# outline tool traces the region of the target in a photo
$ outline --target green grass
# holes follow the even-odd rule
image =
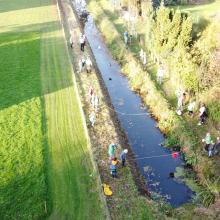
[[[0,54],[0,79],[0,122],[1,126],[0,139],[0,213],[1,219],[41,219],[50,214],[50,219],[105,219],[99,193],[96,175],[88,176],[93,172],[93,168],[87,147],[87,142],[84,131],[79,106],[71,76],[72,72],[60,24],[56,6],[49,0],[19,0],[10,0],[10,4],[7,0],[0,0]]]
[[[183,12],[190,13],[194,16],[201,16],[212,19],[213,17],[215,20],[215,16],[217,16],[219,15],[220,5],[220,1],[218,0],[217,0],[212,3],[205,4],[201,5],[186,5],[173,7],[179,9]]]

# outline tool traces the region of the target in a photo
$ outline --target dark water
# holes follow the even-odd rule
[[[97,64],[109,93],[113,105],[116,111],[121,124],[127,135],[131,146],[134,153],[137,158],[137,163],[140,170],[146,181],[147,186],[150,192],[162,195],[165,200],[175,207],[177,207],[191,200],[192,192],[186,185],[179,183],[173,178],[168,177],[170,172],[175,172],[176,167],[184,164],[181,158],[173,159],[170,154],[173,153],[160,145],[164,140],[164,136],[156,127],[156,121],[149,116],[147,109],[143,108],[142,102],[139,96],[134,93],[129,87],[128,80],[121,73],[119,64],[113,59],[93,21],[91,16],[89,16],[84,29],[86,37],[94,54]],[[144,157],[148,157],[149,158],[141,159]],[[113,80],[109,80],[110,77]]]

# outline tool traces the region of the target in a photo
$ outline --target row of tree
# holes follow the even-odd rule
[[[165,66],[172,85],[180,87],[189,92],[190,95],[198,100],[207,100],[207,97],[219,90],[220,78],[219,70],[220,72],[219,57],[220,53],[218,49],[219,47],[218,38],[220,35],[218,31],[218,24],[211,22],[211,23],[204,19],[198,20],[196,24],[189,15],[165,6],[163,3],[155,10],[149,2],[142,2],[142,15],[144,18],[146,24],[144,32],[145,32],[145,45],[151,56],[159,65]],[[216,101],[219,97],[211,95],[213,99],[209,99],[209,103],[214,112],[212,114],[214,119],[220,120],[220,117],[215,117],[218,113],[220,109],[220,105]],[[215,107],[212,108],[213,103],[215,103]]]

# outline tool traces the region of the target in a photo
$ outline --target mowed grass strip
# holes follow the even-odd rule
[[[41,85],[39,73],[40,55],[40,34],[35,32],[18,32],[14,33],[2,33],[0,36],[0,80],[0,165],[0,213],[1,219],[35,219],[44,215],[44,202],[46,199],[46,190],[44,168],[42,120],[41,89]],[[28,61],[32,56],[32,62]]]
[[[67,49],[65,48],[64,37],[60,30],[54,32],[49,29],[54,30],[55,28],[51,26],[43,35],[42,54],[42,61],[41,65],[42,71],[42,80],[43,90],[45,94],[45,103],[47,122],[49,153],[49,174],[50,192],[52,204],[52,213],[49,219],[86,219],[95,219],[93,220],[105,219],[103,212],[103,205],[100,200],[96,173],[94,172],[88,150],[80,112],[79,103],[76,96],[72,79],[72,72],[69,58],[67,54]],[[48,53],[53,53],[53,56],[48,56]],[[59,28],[61,27],[57,24]]]
[[[71,70],[58,17],[56,5],[49,0],[20,0],[10,0],[10,5],[7,0],[0,0],[1,9],[0,18],[0,60],[1,64],[0,69],[0,144],[0,219],[41,219],[52,212],[51,219],[104,219],[95,174],[93,170],[87,148],[87,143],[84,132],[78,103],[72,83]]]

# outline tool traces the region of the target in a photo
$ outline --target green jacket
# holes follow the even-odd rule
[[[108,153],[110,157],[113,157],[115,155],[116,145],[114,144],[110,144],[108,149]]]
[[[206,136],[205,139],[205,143],[207,144],[211,144],[212,142],[211,136]]]

